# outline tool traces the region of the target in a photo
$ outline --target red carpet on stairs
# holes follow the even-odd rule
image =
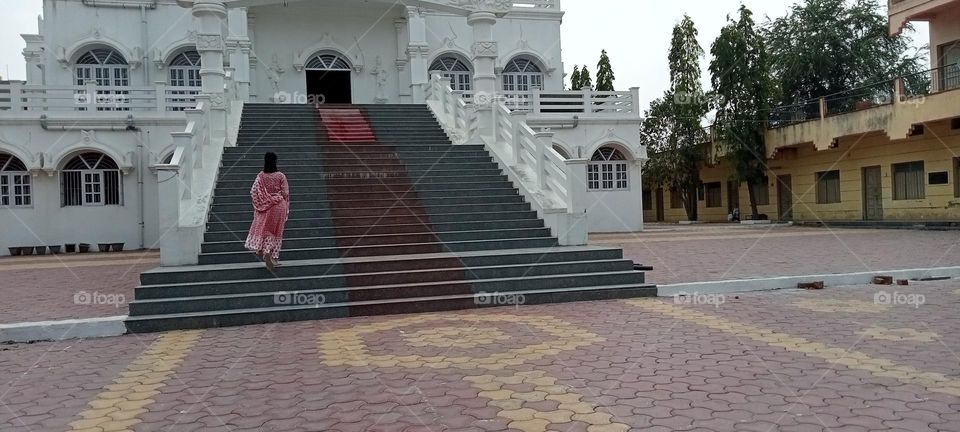
[[[319,113],[324,126],[327,130],[329,139],[334,142],[353,143],[372,142],[376,141],[375,136],[364,115],[359,109],[320,109]]]

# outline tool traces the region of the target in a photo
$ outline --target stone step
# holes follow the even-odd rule
[[[381,199],[331,200],[327,199],[307,200],[302,197],[291,197],[290,210],[312,210],[338,208],[384,208],[399,205],[403,202],[403,197],[396,197]],[[441,198],[420,198],[414,197],[419,203],[425,206],[447,205],[492,204],[518,204],[524,202],[524,197],[517,195],[495,195],[493,196],[468,196]],[[253,212],[249,197],[245,197],[247,201],[240,203],[225,204],[219,202],[215,199],[211,209],[215,212]]]
[[[335,193],[379,193],[383,192],[404,193],[411,191],[421,192],[426,191],[466,191],[478,189],[489,189],[508,188],[512,186],[511,182],[504,180],[498,181],[476,182],[467,182],[448,184],[438,184],[419,182],[415,185],[411,183],[389,183],[359,184],[352,186],[338,185]],[[243,184],[228,186],[218,186],[215,191],[215,195],[249,195],[253,179]],[[291,195],[298,195],[326,191],[325,187],[315,184],[290,184]]]
[[[550,230],[546,228],[522,229],[475,230],[467,231],[443,232],[429,231],[429,226],[424,226],[420,232],[379,234],[362,233],[358,235],[339,235],[335,237],[297,238],[285,238],[283,247],[290,249],[305,249],[329,247],[333,245],[337,245],[353,247],[360,246],[395,245],[439,242],[455,242],[479,240],[498,240],[522,238],[546,238],[550,236]],[[201,251],[205,253],[238,252],[245,251],[243,238],[237,238],[230,241],[214,242],[206,242],[202,244]]]
[[[435,312],[484,307],[495,307],[500,305],[487,302],[490,296],[485,294],[455,294],[442,296],[325,304],[321,305],[292,306],[252,309],[238,309],[213,312],[131,316],[126,321],[127,329],[133,333],[159,332],[180,329],[192,329],[340,318],[358,316]],[[625,285],[601,286],[589,285],[575,288],[514,291],[514,298],[522,298],[526,305],[580,301],[605,300],[656,296],[656,286],[647,284],[629,284]]]
[[[519,190],[507,187],[502,188],[444,191],[416,190],[412,191],[392,192],[388,191],[380,192],[355,192],[339,193],[334,191],[305,193],[292,197],[292,201],[314,201],[329,200],[336,201],[354,199],[366,201],[373,200],[394,200],[409,196],[426,199],[462,198],[477,197],[506,197],[519,196]],[[213,201],[214,205],[244,204],[249,205],[250,201],[249,190],[233,195],[224,195],[225,190],[218,190]]]
[[[427,219],[432,224],[478,222],[500,220],[534,220],[538,217],[535,211],[522,211],[520,212],[492,212],[443,214],[431,215],[427,218],[419,216],[395,216],[351,217],[339,218],[339,224],[343,226],[401,225],[414,224],[423,224]],[[223,221],[213,218],[209,218],[207,224],[209,232],[232,231],[244,231],[250,229],[250,221]],[[333,218],[309,218],[307,219],[291,219],[287,221],[286,228],[325,228],[334,226]]]
[[[518,238],[513,239],[474,240],[455,242],[432,242],[405,244],[357,246],[344,249],[339,247],[296,249],[285,249],[280,256],[282,260],[300,260],[345,257],[400,255],[435,253],[444,251],[453,252],[484,250],[498,250],[537,247],[543,248],[558,246],[555,238]],[[255,262],[259,260],[252,252],[240,252],[202,253],[199,258],[200,264],[216,264],[246,262]]]
[[[380,217],[403,216],[414,216],[426,218],[428,211],[423,207],[411,202],[388,207],[349,207],[337,209],[316,209],[292,210],[288,213],[291,219],[326,218],[333,216],[338,219],[356,217]],[[433,205],[429,207],[429,215],[434,216],[453,214],[468,214],[485,211],[490,212],[521,212],[530,210],[530,205],[524,202],[519,203],[454,205]],[[253,222],[253,211],[226,212],[222,211],[211,211],[209,219],[218,221],[229,222],[242,221]]]
[[[319,237],[332,237],[338,235],[350,236],[421,232],[425,226],[421,222],[412,224],[400,224],[388,225],[380,224],[360,226],[332,226],[320,228],[289,228],[284,231],[284,239]],[[523,219],[519,220],[487,221],[475,221],[455,223],[429,223],[433,231],[439,233],[451,231],[537,228],[544,228],[543,222],[537,219]],[[247,228],[236,231],[208,231],[203,238],[207,242],[219,242],[245,239],[248,233]]]
[[[467,251],[456,253],[438,253],[434,254],[324,259],[303,261],[287,260],[284,265],[269,272],[258,262],[178,267],[159,267],[141,274],[141,286],[153,285],[207,282],[226,280],[270,279],[278,277],[293,277],[329,275],[336,271],[349,270],[354,273],[375,273],[452,268],[515,265],[531,265],[542,263],[619,260],[623,259],[622,250],[590,246],[572,246],[540,249],[533,248],[498,251]]]
[[[338,179],[368,178],[379,179],[411,178],[418,179],[431,176],[448,177],[470,177],[495,176],[503,174],[502,170],[488,162],[485,166],[480,164],[455,166],[443,165],[434,165],[418,166],[408,170],[402,164],[394,165],[356,166],[332,166],[314,167],[315,171],[297,170],[283,170],[289,182],[298,181]],[[223,172],[218,176],[218,181],[249,181],[259,173],[262,168],[249,167],[245,170],[234,166],[229,171]]]

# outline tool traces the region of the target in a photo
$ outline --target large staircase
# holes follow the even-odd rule
[[[481,145],[453,146],[426,105],[325,106],[246,104],[237,146],[225,151],[198,266],[154,269],[143,274],[126,322],[130,331],[143,332],[355,316],[449,310],[519,303],[527,304],[651,296],[657,291],[618,249],[594,247],[561,247]],[[267,151],[275,152],[290,184],[291,204],[281,258],[283,265],[270,273],[253,253],[244,250],[244,241],[253,216],[249,190]]]

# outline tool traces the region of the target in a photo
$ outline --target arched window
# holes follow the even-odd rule
[[[543,88],[544,74],[538,65],[531,60],[520,57],[511,60],[504,68],[502,74],[502,89],[505,91],[517,91],[526,92]]]
[[[597,190],[620,191],[629,189],[629,185],[628,166],[627,159],[621,151],[613,147],[605,146],[597,150],[591,157],[591,161],[588,165],[587,176],[589,190]]]
[[[0,153],[0,206],[9,207],[28,207],[32,205],[32,197],[31,178],[27,171],[26,167],[20,159],[12,155],[4,153]]]
[[[350,63],[340,54],[333,52],[321,52],[310,58],[305,67],[307,69],[322,70],[351,71]]]
[[[62,206],[89,206],[122,205],[122,177],[118,166],[114,160],[107,155],[97,152],[86,152],[78,155],[66,163],[61,173],[61,186]]]
[[[472,91],[472,73],[470,65],[466,61],[454,56],[444,56],[436,59],[431,65],[429,69],[429,76],[439,73],[444,78],[451,80],[453,90],[468,92]]]
[[[171,88],[168,94],[175,95],[181,95],[185,97],[174,97],[167,99],[171,106],[167,107],[168,111],[182,111],[188,108],[195,106],[195,96],[200,93],[200,88],[202,84],[200,72],[201,68],[201,55],[196,51],[186,51],[174,57],[169,66],[168,83]]]
[[[92,83],[98,87],[129,87],[129,65],[122,55],[111,49],[93,49],[80,56],[76,63],[75,82],[77,86],[84,86]],[[84,99],[87,103],[96,105],[98,111],[124,111],[130,109],[125,106],[128,102],[129,91],[120,89],[112,89],[110,90],[97,90],[96,97],[91,98],[89,95]],[[78,110],[85,111],[86,107],[82,107]],[[79,94],[85,94],[82,90]]]
[[[556,151],[559,155],[565,159],[570,159],[570,157],[568,153],[559,145],[554,144],[552,147],[554,151]]]
[[[200,74],[201,64],[201,55],[196,51],[186,51],[174,57],[169,66],[169,85],[172,87],[201,87],[201,78]]]

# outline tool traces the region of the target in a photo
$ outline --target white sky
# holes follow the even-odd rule
[[[667,55],[673,26],[687,13],[692,17],[698,28],[700,42],[706,51],[719,32],[728,14],[734,14],[742,2],[753,11],[758,22],[763,22],[767,16],[776,17],[784,14],[789,6],[797,0],[562,0],[562,7],[567,12],[562,29],[563,58],[569,74],[575,64],[588,64],[594,75],[601,49],[608,50],[617,79],[616,88],[621,91],[633,86],[640,87],[643,108],[666,90],[668,83]],[[41,0],[3,0],[3,12],[0,16],[0,76],[23,80],[25,72],[21,52],[24,45],[19,33],[36,33],[36,18],[42,11]],[[927,26],[917,24],[917,43],[926,43]],[[708,86],[707,67],[709,60],[705,57],[703,64],[705,87]]]

